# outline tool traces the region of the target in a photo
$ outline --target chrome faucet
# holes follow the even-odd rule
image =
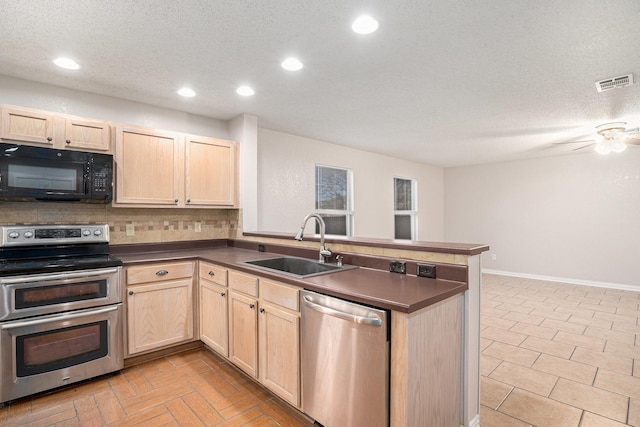
[[[295,240],[302,241],[305,227],[307,222],[310,218],[315,218],[319,225],[320,231],[320,238],[319,261],[320,263],[324,263],[326,257],[331,257],[332,253],[329,249],[324,247],[325,231],[325,223],[323,219],[320,215],[315,213],[312,213],[307,215],[304,219],[301,227],[299,231],[295,237]]]

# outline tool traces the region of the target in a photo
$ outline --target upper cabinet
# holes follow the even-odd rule
[[[115,155],[116,167],[116,196],[113,205],[150,205],[163,207],[172,206],[178,206],[183,199],[181,188],[183,184],[184,174],[182,166],[183,160],[183,145],[182,138],[173,133],[134,127],[116,127]]]
[[[27,145],[33,145],[59,149],[66,149],[111,153],[111,127],[107,121],[96,120],[32,109],[7,106],[2,106],[1,115],[0,139],[8,141],[14,141]]]
[[[28,109],[23,109],[12,107],[2,107],[2,127],[0,137],[4,140],[10,140],[36,144],[42,146],[53,147],[54,133],[54,117],[53,113]]]
[[[186,136],[185,153],[186,184],[185,188],[186,198],[186,203],[191,206],[226,206],[233,207],[236,203],[236,156],[235,143],[228,141],[210,138]]]
[[[113,206],[165,207],[186,207],[205,208],[214,207],[233,208],[238,206],[237,197],[237,150],[235,142],[211,138],[167,132],[137,127],[117,127],[115,147],[116,171],[116,195]]]

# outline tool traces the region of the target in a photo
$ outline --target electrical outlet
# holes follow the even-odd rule
[[[261,252],[265,252],[266,250],[265,245],[259,244],[258,247],[258,251]]]
[[[134,236],[135,234],[135,229],[134,224],[126,224],[126,236]]]
[[[194,226],[194,230],[197,234],[198,233],[202,232],[202,225],[201,221],[195,221]]]
[[[418,263],[417,266],[417,276],[435,279],[436,277],[436,267],[435,265]]]
[[[390,261],[389,266],[389,271],[392,272],[397,273],[406,274],[406,263],[402,261]]]

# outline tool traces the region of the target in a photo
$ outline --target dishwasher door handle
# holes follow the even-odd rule
[[[304,295],[303,299],[304,303],[310,308],[319,312],[339,318],[345,320],[355,323],[376,326],[382,326],[382,319],[377,316],[367,317],[356,315],[321,305],[313,302],[310,297]]]

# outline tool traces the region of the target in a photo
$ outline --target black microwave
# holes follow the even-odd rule
[[[73,201],[89,203],[111,203],[113,192],[113,155],[11,144],[0,143],[0,200],[11,201]]]

